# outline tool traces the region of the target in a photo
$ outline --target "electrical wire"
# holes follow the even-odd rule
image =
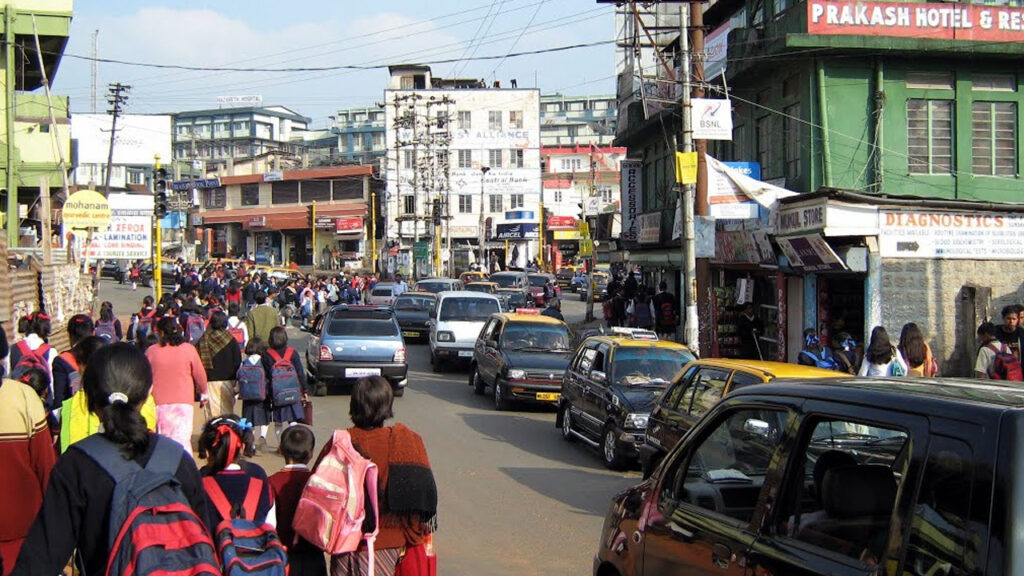
[[[547,0],[543,0],[538,3],[536,9],[527,24],[522,29],[510,47],[506,55],[512,52],[527,29],[531,27],[541,9]],[[497,71],[505,61],[505,58],[500,60],[491,73],[492,80],[496,79],[496,75]]]

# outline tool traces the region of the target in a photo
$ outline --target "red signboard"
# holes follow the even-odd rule
[[[845,0],[807,0],[807,30],[809,34],[830,35],[863,35],[996,42],[1024,42],[1024,9],[1017,8],[958,3],[942,3],[864,2]]]
[[[576,230],[576,219],[571,216],[549,216],[547,222],[547,229],[552,230]]]
[[[346,233],[359,232],[363,230],[363,217],[340,217],[336,219],[335,226],[336,233]]]

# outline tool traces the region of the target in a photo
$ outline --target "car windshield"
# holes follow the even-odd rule
[[[424,281],[416,284],[416,289],[419,291],[435,292],[440,292],[448,289],[450,285],[448,282],[436,281]]]
[[[515,287],[516,285],[517,276],[509,274],[510,275],[504,275],[498,274],[491,277],[491,281],[496,283],[500,287]]]
[[[406,296],[404,295],[399,297],[395,301],[394,306],[394,310],[423,311],[429,310],[433,303],[433,299],[431,298],[420,296]]]
[[[327,324],[327,335],[335,336],[374,337],[399,336],[399,332],[397,326],[389,314],[379,313],[346,313],[345,315],[332,317]]]
[[[570,348],[570,335],[568,330],[565,326],[553,324],[527,323],[512,323],[505,328],[502,335],[503,343],[509,350],[567,352]]]
[[[380,296],[387,297],[392,296],[392,287],[379,287],[372,290],[371,295],[376,296]]]
[[[544,288],[547,283],[549,279],[545,276],[530,276],[529,279],[532,286]]]
[[[564,268],[557,270],[556,276],[557,278],[564,279],[572,278],[575,274],[575,270]]]
[[[492,298],[449,298],[442,301],[439,317],[439,321],[485,321],[491,314],[499,312],[499,304],[497,300]]]
[[[666,348],[642,347],[638,348],[628,347],[620,347],[615,353],[613,359],[613,376],[615,384],[624,385],[644,385],[648,384],[667,385],[684,365],[696,359],[691,353],[685,350]]]
[[[468,291],[473,291],[477,292],[488,293],[492,292],[492,287],[488,285],[482,284],[469,284],[464,288]]]

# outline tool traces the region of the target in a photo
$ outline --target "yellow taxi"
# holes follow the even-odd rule
[[[475,281],[464,284],[464,290],[491,294],[495,294],[499,287],[498,283],[482,281]]]
[[[474,282],[486,281],[488,277],[487,273],[480,271],[465,271],[460,274],[458,279],[465,285]]]
[[[819,378],[832,379],[849,376],[843,372],[782,362],[715,358],[698,360],[690,363],[678,374],[659,401],[652,409],[648,419],[644,443],[640,450],[640,459],[645,476],[649,475],[661,459],[706,412],[724,396],[733,390],[782,378]]]

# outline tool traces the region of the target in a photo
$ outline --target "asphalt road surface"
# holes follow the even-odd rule
[[[448,366],[443,374],[431,372],[426,344],[409,344],[409,389],[394,405],[395,418],[423,435],[438,485],[440,498],[439,527],[435,542],[441,574],[534,575],[590,575],[603,520],[611,496],[641,479],[638,472],[613,472],[604,468],[596,451],[580,443],[563,441],[554,425],[555,411],[546,407],[523,407],[507,412],[494,412],[492,397],[473,395],[465,367]],[[347,390],[333,390],[327,397],[314,398],[314,426],[319,448],[334,428],[350,427]],[[146,292],[104,280],[99,298],[112,300],[124,323]],[[581,321],[585,305],[569,296],[562,306],[568,322]],[[283,466],[282,458],[267,453],[253,459],[272,474]],[[290,327],[291,345],[303,352],[307,335]]]

